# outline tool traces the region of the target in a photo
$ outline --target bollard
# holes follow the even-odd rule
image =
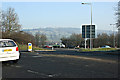
[[[53,47],[52,45],[52,49],[53,51]]]
[[[31,52],[32,52],[32,43],[28,43],[28,51]]]

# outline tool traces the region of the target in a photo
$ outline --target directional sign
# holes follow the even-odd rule
[[[91,30],[91,38],[95,38],[95,25],[90,26],[92,25],[82,25],[82,38],[90,38],[90,27],[92,27]]]

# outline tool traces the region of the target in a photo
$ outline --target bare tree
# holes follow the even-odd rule
[[[7,11],[3,11],[2,14],[2,31],[10,35],[12,32],[16,32],[20,31],[21,25],[20,26],[19,21],[17,13],[16,14],[14,8],[8,8],[8,10]]]
[[[36,33],[35,34],[35,45],[38,47],[40,44],[40,33],[38,32]]]
[[[38,31],[35,35],[35,42],[36,46],[43,47],[44,47],[44,46],[46,43],[47,38],[46,35],[42,34],[41,35]]]
[[[46,43],[47,38],[46,35],[42,34],[40,36],[40,46],[43,47],[44,47],[44,46]]]
[[[1,13],[0,17],[1,21],[0,19],[0,29],[2,29],[2,34],[3,32],[2,37],[3,38],[8,38],[12,39],[21,44],[27,44],[29,42],[33,43],[34,46],[35,42],[35,39],[33,35],[22,31],[20,31],[21,27],[21,25],[19,23],[19,19],[17,13],[16,14],[14,8],[9,8],[5,11],[0,11],[0,15]]]
[[[73,42],[71,44],[76,47],[77,46],[81,46],[82,44],[83,41],[84,43],[84,39],[83,39],[81,34],[75,34],[75,33],[71,35],[70,38],[70,40]]]
[[[84,40],[85,39],[83,39],[81,34],[75,34],[75,33],[70,36],[71,37],[65,38],[66,37],[61,38],[62,43],[65,45],[67,46],[65,47],[75,47],[79,46],[82,47],[84,43],[83,44]]]

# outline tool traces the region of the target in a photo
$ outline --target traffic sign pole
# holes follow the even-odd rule
[[[85,50],[86,48],[86,24],[85,26]]]
[[[86,41],[87,39],[85,37],[85,50],[86,48]]]

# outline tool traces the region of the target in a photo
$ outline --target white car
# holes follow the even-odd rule
[[[7,61],[12,61],[13,63],[17,63],[20,57],[20,55],[19,50],[17,45],[13,40],[9,39],[0,39],[0,62]]]
[[[112,48],[110,46],[106,45],[104,46],[100,47],[102,48]]]

